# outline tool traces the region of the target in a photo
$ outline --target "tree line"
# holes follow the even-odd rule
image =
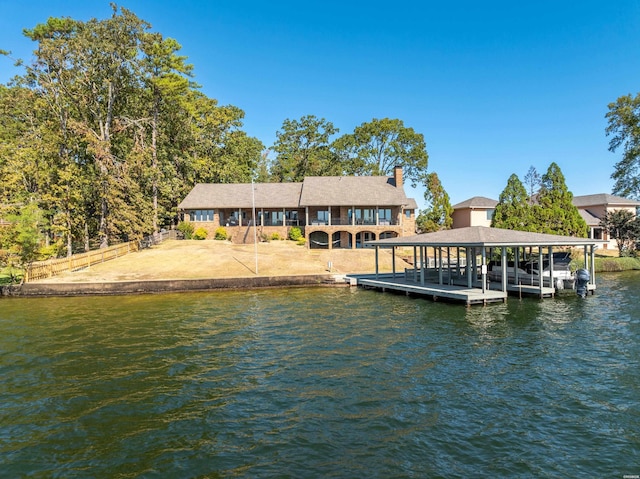
[[[427,172],[428,158],[424,136],[397,119],[381,118],[362,123],[351,133],[338,136],[339,130],[330,121],[311,115],[285,120],[268,150],[259,139],[249,136],[243,129],[244,112],[234,105],[219,105],[217,100],[202,93],[194,78],[194,70],[177,41],[151,30],[151,25],[128,10],[113,5],[110,18],[80,21],[69,18],[53,18],[23,32],[36,45],[31,63],[17,62],[24,72],[0,87],[0,220],[11,225],[0,228],[0,251],[20,250],[23,257],[56,256],[127,240],[134,240],[176,223],[178,204],[196,183],[277,182],[300,181],[306,176],[343,175],[391,175],[394,166],[402,166],[408,183],[425,187],[426,208],[416,218],[419,233],[451,228],[453,211],[446,191],[435,172]],[[501,196],[494,220],[495,226],[584,236],[586,229],[570,205],[570,196],[559,168],[554,163],[539,184],[534,176],[526,186],[539,186],[536,205],[530,203],[534,192],[523,193],[524,186],[512,176]],[[609,149],[624,147],[623,160],[615,166],[615,194],[640,198],[640,98],[627,96],[610,105],[608,134],[613,135]]]
[[[261,141],[243,131],[244,112],[234,105],[221,105],[201,92],[193,76],[193,67],[181,53],[180,43],[150,30],[152,26],[127,9],[112,5],[112,14],[108,19],[83,21],[66,18],[50,18],[45,22],[23,32],[35,44],[34,59],[29,65],[17,60],[24,72],[0,89],[0,219],[12,226],[0,228],[0,250],[36,248],[38,254],[62,255],[116,242],[138,239],[176,222],[178,204],[196,183],[276,182],[297,181],[308,175],[389,175],[395,165],[402,165],[408,182],[421,183],[429,161],[423,136],[396,119],[374,119],[355,128],[354,133],[332,138],[339,130],[329,121],[309,115],[297,120],[285,120],[274,144],[268,151]]]

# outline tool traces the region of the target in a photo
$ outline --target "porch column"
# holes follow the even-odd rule
[[[309,208],[307,205],[305,208],[305,226],[309,226]]]
[[[502,279],[502,291],[506,293],[507,291],[508,274],[507,253],[506,247],[503,246],[501,249]]]
[[[379,269],[379,247],[377,244],[375,247],[375,278],[378,279]]]
[[[392,246],[392,270],[393,274],[392,276],[395,281],[396,275],[396,258],[395,256],[396,250],[395,246]]]
[[[286,227],[286,210],[284,207],[282,211],[283,213],[282,226]]]
[[[472,268],[475,262],[475,259],[469,259],[472,258],[472,252],[471,254],[472,249],[466,246],[465,251],[466,256],[465,261],[465,266],[467,278],[467,282],[468,288],[472,288],[473,284],[472,279]]]
[[[590,260],[591,266],[590,270],[591,270],[590,278],[591,284],[595,285],[595,247],[592,243],[592,245],[590,245]]]
[[[553,255],[552,251],[553,247],[549,245],[548,249],[549,261],[550,284],[551,288],[555,288],[554,275],[553,276],[554,268],[553,259]]]
[[[332,207],[330,206],[328,206],[328,226],[331,226],[332,224]]]
[[[486,284],[487,274],[486,253],[486,248],[483,246],[481,250],[481,272],[482,290],[483,294],[486,293]]]
[[[539,291],[540,297],[542,300],[543,296],[543,278],[542,274],[543,266],[543,250],[541,246],[538,246],[538,271],[539,287]]]

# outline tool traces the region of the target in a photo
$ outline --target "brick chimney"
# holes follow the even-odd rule
[[[396,189],[397,188],[403,189],[403,174],[402,167],[400,166],[395,166],[394,169],[394,177]]]

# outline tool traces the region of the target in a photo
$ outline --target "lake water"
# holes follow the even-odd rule
[[[472,308],[356,289],[314,288],[138,296],[46,299],[0,298],[0,477],[58,478],[321,478],[554,477],[623,478],[640,474],[640,272],[598,276],[598,292],[584,300],[571,296],[548,300],[510,298],[509,303]]]

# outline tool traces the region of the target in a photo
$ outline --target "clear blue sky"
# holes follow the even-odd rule
[[[297,119],[310,114],[331,121],[343,134],[374,118],[397,118],[424,135],[429,155],[429,171],[436,171],[454,204],[477,195],[497,199],[512,172],[523,178],[531,165],[541,174],[555,161],[564,173],[568,187],[576,195],[611,192],[613,167],[621,153],[609,153],[605,134],[607,105],[624,94],[640,92],[640,3],[627,0],[603,1],[424,1],[392,2],[329,0],[320,2],[260,1],[128,0],[117,3],[152,24],[152,29],[179,41],[195,70],[195,78],[206,95],[245,110],[245,131],[270,147],[284,119]],[[108,1],[0,0],[0,47],[28,61],[34,46],[21,32],[51,17],[68,16],[77,19],[106,18],[111,12]],[[0,57],[0,82],[6,82],[16,71],[9,60]],[[408,191],[423,206],[423,191]]]

